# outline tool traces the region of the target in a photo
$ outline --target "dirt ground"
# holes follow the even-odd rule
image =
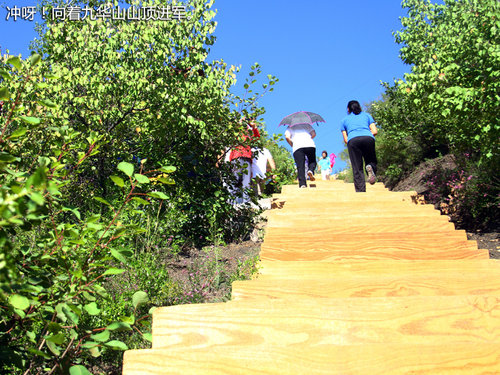
[[[167,266],[169,272],[169,276],[185,288],[186,294],[195,290],[202,290],[203,298],[203,302],[222,302],[230,298],[231,290],[231,279],[247,279],[251,277],[254,269],[254,264],[258,269],[258,256],[260,252],[260,246],[261,242],[254,242],[249,240],[241,243],[233,243],[221,246],[213,247],[209,247],[202,249],[191,249],[187,253],[170,259]],[[193,273],[200,270],[200,275],[193,277]],[[212,281],[217,277],[218,283]],[[208,284],[205,288],[201,286]]]
[[[490,259],[500,259],[500,236],[499,232],[488,232],[484,233],[480,232],[474,233],[467,233],[468,240],[473,240],[477,241],[479,249],[487,249],[490,255]]]

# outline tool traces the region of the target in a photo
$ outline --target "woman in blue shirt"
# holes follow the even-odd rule
[[[377,161],[375,150],[375,136],[377,133],[377,129],[375,125],[375,121],[371,115],[362,111],[359,102],[353,100],[348,103],[347,109],[348,115],[341,121],[341,129],[344,141],[347,145],[348,150],[353,172],[355,192],[366,192],[366,187],[365,178],[363,170],[363,159],[365,164],[369,182],[373,185],[376,181]]]

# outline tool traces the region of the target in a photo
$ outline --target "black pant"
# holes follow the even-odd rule
[[[298,175],[299,186],[306,186],[305,167],[305,158],[307,155],[308,163],[308,169],[314,173],[316,166],[316,160],[315,147],[308,147],[304,148],[300,148],[296,150],[293,154],[294,159],[297,167]]]
[[[375,174],[377,170],[377,160],[375,150],[375,139],[369,136],[360,136],[351,139],[347,145],[353,173],[355,190],[357,192],[365,192],[366,188],[365,177],[363,169],[363,158],[366,166],[371,165]]]

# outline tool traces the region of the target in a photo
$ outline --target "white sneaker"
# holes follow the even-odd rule
[[[376,176],[371,165],[367,165],[366,168],[366,170],[368,174],[368,180],[371,185],[375,184],[376,180]]]
[[[315,181],[314,173],[313,173],[310,169],[307,173],[309,177],[310,181]]]

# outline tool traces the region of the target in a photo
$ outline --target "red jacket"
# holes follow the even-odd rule
[[[246,158],[250,159],[252,158],[252,154],[251,147],[249,146],[242,146],[240,145],[233,149],[230,153],[229,160],[231,161],[238,158]],[[260,134],[257,128],[252,128],[252,132],[253,132],[252,138],[260,138]],[[248,140],[249,136],[245,134],[242,137],[244,141]]]

